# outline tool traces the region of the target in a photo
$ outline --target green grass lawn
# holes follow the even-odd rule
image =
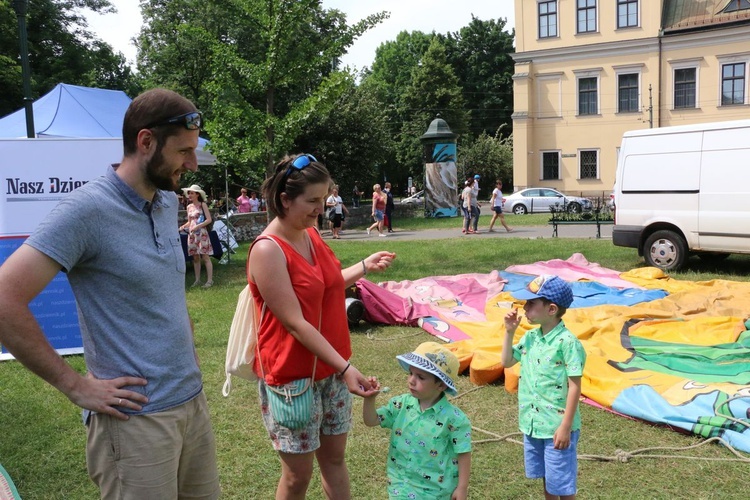
[[[227,266],[215,265],[215,286],[210,289],[188,289],[189,308],[196,326],[196,342],[217,441],[221,480],[225,499],[273,499],[280,465],[262,426],[254,385],[238,380],[229,399],[221,396],[228,331],[238,294],[244,283],[245,243]],[[97,492],[87,477],[84,454],[85,432],[77,407],[15,362],[0,363],[0,463],[10,472],[23,499],[97,499]],[[421,245],[413,241],[339,241],[335,250],[344,265],[352,264],[374,251],[385,247],[397,253],[397,259],[387,274],[367,276],[375,281],[413,279],[429,276],[488,271],[555,258],[568,258],[573,252],[581,252],[592,262],[623,271],[644,265],[634,250],[616,247],[606,240],[547,239],[538,241],[503,237],[491,246],[477,240],[454,238]],[[680,498],[747,498],[748,463],[718,461],[735,457],[727,449],[711,444],[686,452],[660,451],[661,456],[679,454],[702,459],[636,458],[626,462],[580,461],[579,498]],[[583,427],[579,454],[613,457],[617,450],[630,451],[650,447],[683,447],[700,443],[701,439],[613,415],[582,404]],[[524,479],[522,447],[506,441],[474,444],[470,496],[475,499],[540,498],[541,482]],[[433,337],[416,328],[362,324],[352,330],[353,363],[365,374],[374,374],[395,393],[406,391],[406,377],[394,357]],[[355,398],[354,423],[347,454],[354,499],[383,499],[388,431],[364,426],[361,420],[361,400]],[[458,379],[459,397],[455,402],[468,414],[474,426],[501,436],[517,433],[517,399],[499,384],[475,389],[464,375]],[[673,274],[677,278],[694,280],[725,279],[746,281],[750,275],[750,257],[732,256],[719,265],[707,267],[695,258],[686,272]],[[314,499],[324,498],[317,474],[307,497]],[[80,372],[85,371],[81,355],[65,358]],[[522,224],[512,217],[532,220],[528,216],[508,216],[510,224]],[[474,441],[492,437],[475,430]],[[190,271],[185,282],[193,282]]]

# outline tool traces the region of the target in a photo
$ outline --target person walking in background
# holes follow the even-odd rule
[[[352,205],[355,209],[360,207],[361,197],[363,193],[360,190],[357,183],[355,181],[352,193]]]
[[[496,185],[492,193],[490,204],[494,213],[493,214],[489,227],[489,232],[494,232],[493,227],[497,218],[500,218],[501,223],[507,232],[512,232],[512,228],[507,225],[502,210],[503,201],[502,188],[503,184],[501,180],[497,178]]]
[[[373,186],[372,203],[372,216],[375,222],[366,229],[368,235],[370,235],[372,230],[377,227],[380,237],[387,236],[387,235],[384,231],[384,213],[386,206],[386,196],[378,183]]]
[[[577,447],[581,426],[579,407],[582,375],[586,359],[586,353],[579,339],[565,327],[562,317],[573,302],[573,294],[569,284],[557,276],[541,275],[530,282],[526,288],[512,293],[513,298],[526,301],[523,308],[527,322],[539,326],[526,332],[515,346],[512,340],[521,320],[516,308],[505,315],[505,334],[502,352],[502,364],[507,369],[521,361],[518,395],[519,413],[519,427],[524,436],[525,476],[530,479],[542,478],[545,498],[575,499],[577,491]]]
[[[342,224],[344,212],[349,212],[344,205],[342,199],[339,195],[338,186],[334,186],[331,194],[326,201],[326,205],[331,215],[329,219],[331,222],[331,228],[333,236],[333,239],[340,239],[340,231]]]
[[[477,223],[475,217],[475,213],[472,207],[476,202],[474,198],[472,184],[473,186],[473,178],[469,177],[465,182],[465,185],[461,195],[462,201],[462,208],[464,215],[464,227],[462,232],[466,234],[472,234],[476,231],[471,226],[472,219],[474,219],[473,227],[476,228]]]
[[[187,206],[187,222],[179,227],[180,231],[188,230],[187,247],[188,255],[193,257],[193,264],[195,280],[191,287],[200,286],[201,262],[206,266],[207,280],[202,288],[210,288],[213,284],[213,268],[211,260],[214,251],[210,241],[208,227],[212,222],[212,217],[206,201],[206,195],[199,185],[195,184],[187,188],[183,188],[183,191],[191,203]]]
[[[389,450],[387,464],[388,492],[389,498],[467,500],[471,465],[471,423],[465,414],[448,400],[446,393],[453,395],[457,393],[454,378],[458,375],[459,363],[455,353],[435,342],[421,343],[413,352],[397,356],[400,366],[408,372],[408,393],[393,397],[386,405],[375,410],[375,399],[381,388],[375,377],[369,378],[376,392],[364,398],[363,417],[365,425],[391,429]]]
[[[129,105],[123,121],[123,159],[119,165],[110,166],[103,177],[96,178],[66,195],[0,268],[0,342],[21,363],[65,395],[73,403],[83,408],[87,434],[86,457],[89,476],[100,490],[101,498],[175,499],[186,498],[216,499],[220,493],[215,443],[195,349],[185,293],[185,260],[180,247],[177,194],[181,174],[198,171],[196,152],[203,117],[191,101],[167,89],[152,89],[136,97]],[[29,309],[29,304],[63,270],[76,297],[84,349],[85,373],[79,373],[55,352]]]
[[[393,233],[392,224],[392,215],[395,208],[393,195],[392,192],[392,187],[390,182],[386,182],[384,192],[386,196],[385,215],[384,221],[387,228],[388,233]]]
[[[257,194],[254,191],[250,193],[249,203],[250,207],[250,212],[256,212],[260,211],[261,201],[257,198]]]
[[[236,200],[237,205],[238,213],[247,213],[251,212],[251,206],[250,199],[247,195],[247,189],[243,187],[241,190],[241,194]]]
[[[328,499],[351,499],[349,477],[345,459],[347,436],[352,424],[352,394],[367,396],[372,393],[371,384],[349,360],[352,354],[345,302],[345,289],[371,272],[382,272],[392,264],[395,254],[384,251],[377,252],[344,269],[315,226],[318,214],[323,212],[331,180],[327,169],[311,155],[303,154],[293,157],[286,157],[277,164],[275,173],[263,183],[263,194],[273,219],[249,249],[247,278],[257,310],[267,309],[258,329],[257,353],[253,368],[258,378],[258,389],[263,422],[281,461],[281,474],[276,493],[276,499],[305,498],[316,459],[322,478],[322,487]],[[305,406],[306,417],[291,425],[269,403],[269,398],[279,397],[296,382],[301,383],[313,379],[311,406]]]
[[[476,174],[473,178],[472,187],[472,206],[471,204],[473,223],[473,233],[478,233],[478,221],[480,217],[481,213],[481,205],[478,200],[480,188],[479,185],[480,175]]]

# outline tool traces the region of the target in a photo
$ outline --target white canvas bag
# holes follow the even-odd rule
[[[260,319],[256,322],[255,307],[252,294],[249,285],[246,285],[239,295],[236,309],[230,329],[225,366],[226,379],[221,393],[227,398],[231,390],[231,377],[234,376],[253,381],[257,380],[257,376],[252,369],[256,351],[257,339],[257,329],[265,311],[265,302],[263,306]]]
[[[239,294],[237,306],[230,329],[225,366],[226,379],[221,393],[227,397],[231,391],[231,377],[236,376],[251,381],[257,381],[258,377],[253,370],[253,365],[257,350],[258,335],[257,331],[267,308],[264,300],[260,315],[256,322],[255,307],[252,293],[248,283]],[[256,242],[262,239],[268,239],[275,242],[283,254],[283,250],[275,239],[265,236],[260,236],[252,243],[249,252]]]

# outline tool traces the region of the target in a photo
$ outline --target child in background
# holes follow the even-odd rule
[[[556,276],[542,275],[530,282],[526,289],[511,293],[515,299],[527,300],[523,308],[528,322],[540,326],[525,333],[516,345],[512,345],[514,334],[521,320],[515,308],[504,317],[506,332],[502,353],[502,363],[506,369],[521,361],[521,369],[518,392],[519,410],[519,427],[524,435],[524,450],[526,477],[531,479],[542,478],[546,498],[575,499],[577,491],[577,446],[581,425],[578,403],[581,393],[581,378],[586,357],[582,344],[566,327],[561,318],[573,301],[572,289],[565,281]]]
[[[426,342],[419,345],[414,352],[396,356],[400,364],[408,373],[409,393],[393,397],[384,407],[375,408],[375,395],[364,398],[363,415],[365,424],[369,426],[379,426],[391,429],[387,468],[389,498],[463,500],[467,498],[471,463],[471,423],[462,411],[449,402],[445,393],[456,395],[456,388],[453,379],[458,373],[459,363],[455,354],[440,344],[433,342]],[[373,376],[369,381],[379,392],[381,388]]]

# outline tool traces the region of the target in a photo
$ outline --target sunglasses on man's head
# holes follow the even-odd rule
[[[171,125],[181,125],[190,130],[200,130],[202,125],[202,113],[198,111],[187,113],[150,124],[143,128],[150,128],[158,126]]]
[[[291,173],[293,169],[302,170],[308,166],[313,162],[317,162],[317,159],[313,155],[307,154],[302,154],[292,161],[291,164],[285,172],[284,177],[288,177]]]

